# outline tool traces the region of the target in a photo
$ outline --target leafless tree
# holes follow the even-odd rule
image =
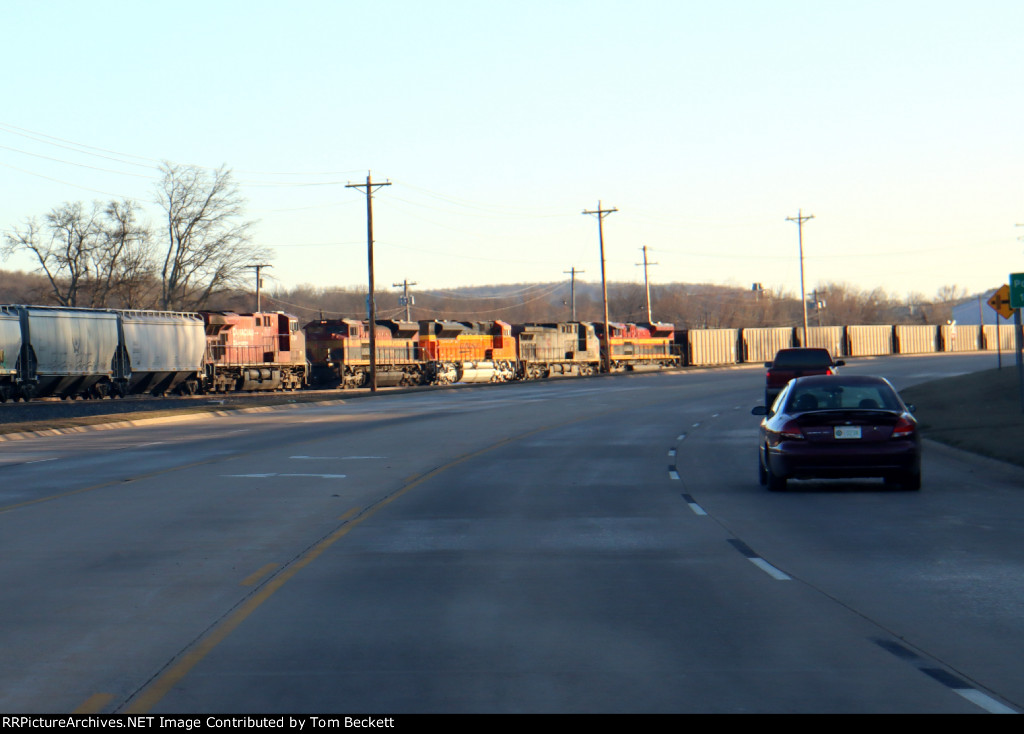
[[[96,251],[102,238],[99,224],[100,206],[95,202],[90,212],[81,202],[71,203],[67,202],[49,211],[42,226],[35,217],[27,219],[23,228],[15,228],[5,235],[3,249],[5,257],[18,251],[27,251],[35,257],[52,290],[58,304],[64,306],[78,306],[83,288],[90,276]]]
[[[24,226],[6,234],[2,249],[5,256],[17,251],[25,251],[33,255],[50,286],[55,300],[59,305],[100,307],[114,305],[133,307],[139,305],[132,289],[140,283],[152,281],[152,259],[149,247],[151,239],[148,228],[137,220],[138,204],[129,200],[108,202],[106,206],[94,201],[90,208],[80,202],[67,202],[51,210],[40,224],[36,218],[27,219]]]
[[[157,202],[166,214],[166,241],[161,247],[160,278],[161,284],[160,307],[164,309],[190,310],[202,308],[214,294],[243,285],[247,265],[256,262],[266,262],[272,254],[264,248],[253,247],[249,232],[253,222],[243,219],[246,202],[233,178],[230,170],[223,166],[211,172],[195,166],[183,166],[165,162],[162,166],[163,177],[157,188]]]
[[[946,284],[937,289],[935,303],[945,303],[952,304],[966,299],[968,294],[966,288],[953,284]]]
[[[148,226],[138,221],[139,205],[128,199],[121,201],[111,201],[105,206],[101,232],[101,240],[96,250],[94,300],[100,305],[117,305],[124,308],[141,308],[155,305],[152,289],[155,272],[151,232]]]

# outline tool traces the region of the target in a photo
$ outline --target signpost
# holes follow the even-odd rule
[[[995,320],[995,336],[997,348],[997,365],[1000,370],[1002,366],[1001,353],[1001,337],[999,320],[998,315],[1007,320],[1012,317],[1013,310],[1010,306],[1010,287],[1005,284],[998,289],[993,294],[986,303],[996,312],[997,316]]]
[[[1010,283],[1008,287],[1009,293],[1010,308],[1015,309],[1024,308],[1024,273],[1015,273],[1010,275]]]
[[[1011,293],[1010,286],[1004,284],[991,296],[987,302],[989,306],[1005,319],[1011,319],[1014,307],[1011,304]]]
[[[1024,350],[1024,334],[1022,328],[1020,309],[1024,307],[1024,273],[1010,273],[1009,294],[1010,306],[1013,310],[1015,342],[1021,405],[1022,412],[1024,412],[1024,360],[1022,360],[1022,350]]]

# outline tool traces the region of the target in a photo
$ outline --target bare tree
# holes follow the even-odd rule
[[[23,229],[16,228],[5,234],[3,249],[5,257],[19,250],[31,253],[38,261],[40,269],[48,280],[57,303],[63,306],[79,305],[82,290],[90,276],[97,247],[101,239],[98,221],[100,213],[99,205],[94,202],[91,211],[87,211],[81,202],[66,203],[48,212],[42,225],[34,218],[27,219]]]
[[[166,251],[161,246],[162,260],[160,267],[161,292],[159,302],[162,309],[188,310],[202,308],[214,294],[243,285],[247,265],[253,262],[265,262],[272,255],[267,249],[251,246],[249,231],[253,223],[244,219],[245,200],[233,178],[230,170],[223,166],[212,172],[193,166],[181,166],[167,162],[162,165],[163,177],[157,188],[157,201],[166,214]]]
[[[155,268],[152,243],[152,234],[148,226],[138,221],[139,206],[134,201],[126,200],[108,202],[103,212],[104,216],[101,231],[101,240],[97,248],[94,268],[95,274],[94,299],[98,304],[111,305],[115,299],[122,308],[137,308],[155,305],[155,300],[150,292],[155,279]]]
[[[2,249],[5,256],[17,251],[29,251],[37,260],[57,303],[64,306],[83,305],[97,307],[112,305],[111,298],[129,307],[137,305],[130,290],[133,284],[152,281],[151,237],[147,227],[137,221],[138,205],[130,200],[108,202],[105,206],[94,201],[89,209],[82,202],[65,203],[50,210],[41,226],[35,218],[26,219],[25,226],[6,234]]]
[[[968,294],[966,288],[953,284],[954,285],[946,284],[937,289],[935,303],[947,303],[952,304],[966,299]]]

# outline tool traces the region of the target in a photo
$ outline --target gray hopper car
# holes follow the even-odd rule
[[[118,396],[133,393],[159,394],[188,385],[197,386],[205,348],[205,339],[202,319],[196,314],[12,305],[2,305],[0,309],[0,400],[53,396],[65,398]]]

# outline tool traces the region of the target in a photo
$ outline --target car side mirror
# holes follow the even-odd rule
[[[834,363],[834,365],[838,367],[843,366],[846,364],[844,360],[839,360]]]
[[[912,404],[907,404],[906,406],[908,410],[912,414],[916,412],[916,405]]]
[[[771,368],[773,363],[771,362],[764,362],[764,366],[767,368]]]
[[[761,416],[765,416],[769,415],[769,407],[765,405],[757,405],[752,408],[751,413],[752,415]]]

